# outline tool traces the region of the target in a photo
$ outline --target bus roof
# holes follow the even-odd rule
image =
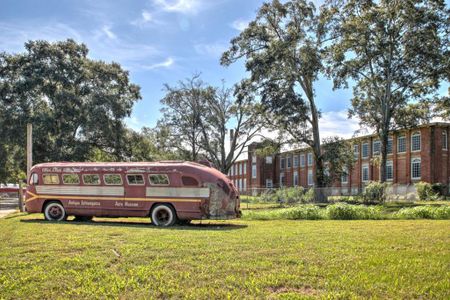
[[[198,163],[185,161],[159,161],[155,162],[57,162],[41,163],[33,166],[33,168],[44,168],[61,167],[65,168],[76,167],[170,167],[175,165],[182,166],[199,167],[204,168],[208,168],[207,166]]]

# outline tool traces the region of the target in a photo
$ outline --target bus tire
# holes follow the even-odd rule
[[[56,201],[52,201],[47,203],[44,209],[44,215],[46,220],[49,221],[62,221],[66,220],[67,216],[66,212],[63,206],[60,202]]]
[[[177,221],[177,218],[176,213],[173,207],[169,205],[165,204],[156,204],[152,210],[151,213],[151,220],[153,224],[157,226],[166,227],[174,225]]]

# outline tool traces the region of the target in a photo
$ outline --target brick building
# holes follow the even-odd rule
[[[389,138],[387,164],[387,181],[396,186],[413,186],[414,182],[423,181],[434,183],[442,183],[448,186],[450,175],[449,171],[450,162],[448,152],[448,136],[450,128],[450,123],[432,123],[410,129],[400,130],[392,133]],[[308,147],[280,153],[265,157],[257,157],[254,150],[258,148],[258,143],[252,143],[248,149],[248,158],[236,162],[230,171],[229,176],[241,192],[249,191],[262,188],[274,188],[282,186],[293,186],[314,187],[314,180],[315,165],[312,150]],[[380,154],[380,142],[376,135],[368,135],[351,139],[356,162],[350,172],[342,176],[341,180],[332,186],[347,194],[354,194],[361,190],[367,182],[379,179],[379,167],[372,163],[372,158]]]

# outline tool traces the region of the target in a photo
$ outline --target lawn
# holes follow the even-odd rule
[[[358,298],[448,298],[450,294],[450,221],[424,220],[340,221],[294,221],[290,220],[205,222],[189,226],[164,229],[153,227],[144,219],[96,219],[91,223],[78,223],[71,221],[60,223],[43,222],[41,215],[17,215],[0,220],[0,298],[12,299],[75,298],[188,298],[192,299],[229,298]]]

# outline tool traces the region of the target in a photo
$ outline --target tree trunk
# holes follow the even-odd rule
[[[386,130],[382,130],[379,135],[380,141],[380,150],[381,154],[380,167],[380,172],[379,181],[383,183],[386,181],[386,173],[387,155],[388,133]]]

